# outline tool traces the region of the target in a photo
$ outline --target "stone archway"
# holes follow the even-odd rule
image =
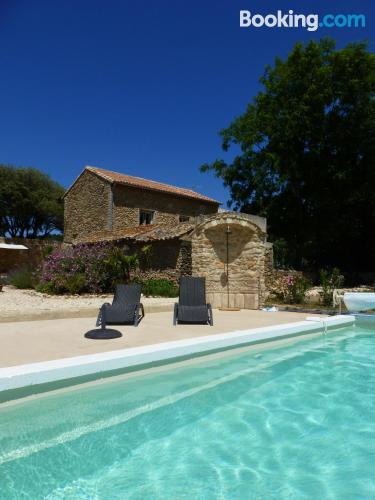
[[[251,309],[259,309],[264,295],[265,256],[265,244],[266,238],[265,219],[244,214],[222,213],[206,219],[198,225],[190,235],[192,247],[192,274],[196,276],[206,276],[207,300],[215,307],[228,306],[228,292],[227,285],[229,285],[229,306]],[[228,276],[226,272],[227,251],[226,240],[226,232],[229,227],[229,231]]]

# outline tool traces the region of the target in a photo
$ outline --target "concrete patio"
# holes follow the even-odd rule
[[[257,310],[242,310],[238,312],[227,312],[214,310],[214,327],[202,325],[181,325],[174,327],[172,323],[172,312],[158,312],[147,314],[138,327],[128,326],[113,327],[122,332],[123,337],[111,340],[89,340],[84,337],[84,333],[94,327],[96,318],[75,318],[34,321],[9,322],[0,324],[0,367],[5,367],[97,353],[178,340],[253,328],[296,322],[304,320],[307,314],[287,312],[277,312],[269,313]]]

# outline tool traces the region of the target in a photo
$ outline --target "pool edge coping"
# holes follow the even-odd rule
[[[82,377],[89,375],[105,376],[106,372],[122,369],[141,367],[162,361],[174,361],[178,358],[200,354],[208,354],[214,350],[227,349],[290,337],[296,337],[321,330],[326,326],[330,329],[348,326],[355,323],[355,317],[351,315],[339,315],[324,318],[318,317],[308,317],[302,321],[243,330],[237,330],[223,333],[161,343],[93,354],[0,368],[0,393],[6,391]]]

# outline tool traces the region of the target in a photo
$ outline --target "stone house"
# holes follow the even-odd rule
[[[188,222],[200,215],[217,213],[220,203],[210,198],[188,189],[179,188],[157,182],[87,166],[64,195],[64,241],[68,243],[77,243],[89,240],[92,236],[101,235],[105,232],[109,235],[142,225],[159,224],[168,224],[172,226],[182,222]]]
[[[177,281],[180,275],[206,276],[207,299],[215,307],[226,306],[256,309],[262,304],[265,293],[265,277],[270,256],[270,246],[267,242],[266,219],[247,214],[219,211],[220,202],[190,190],[92,167],[86,167],[65,194],[65,223],[64,240],[65,244],[93,243],[103,241],[112,241],[123,247],[126,252],[133,253],[148,244],[152,249],[149,267],[142,272],[145,277],[161,277]]]

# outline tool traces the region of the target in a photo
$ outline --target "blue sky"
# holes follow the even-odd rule
[[[276,55],[285,57],[296,42],[332,36],[340,47],[351,41],[368,39],[373,51],[375,12],[374,1],[260,1],[240,0],[210,1],[150,0],[146,1],[110,0],[0,0],[0,107],[1,111],[0,140],[0,163],[38,167],[66,187],[70,184],[86,164],[97,166],[194,189],[225,202],[229,197],[221,182],[210,174],[200,174],[199,165],[223,156],[218,132],[245,110],[246,105],[259,90],[258,80],[266,64],[272,63]],[[305,29],[240,29],[239,24],[239,9],[247,9],[254,13],[266,14],[293,9],[295,13],[340,14],[353,13],[366,15],[366,28],[354,29],[343,28],[326,29],[310,32]]]

